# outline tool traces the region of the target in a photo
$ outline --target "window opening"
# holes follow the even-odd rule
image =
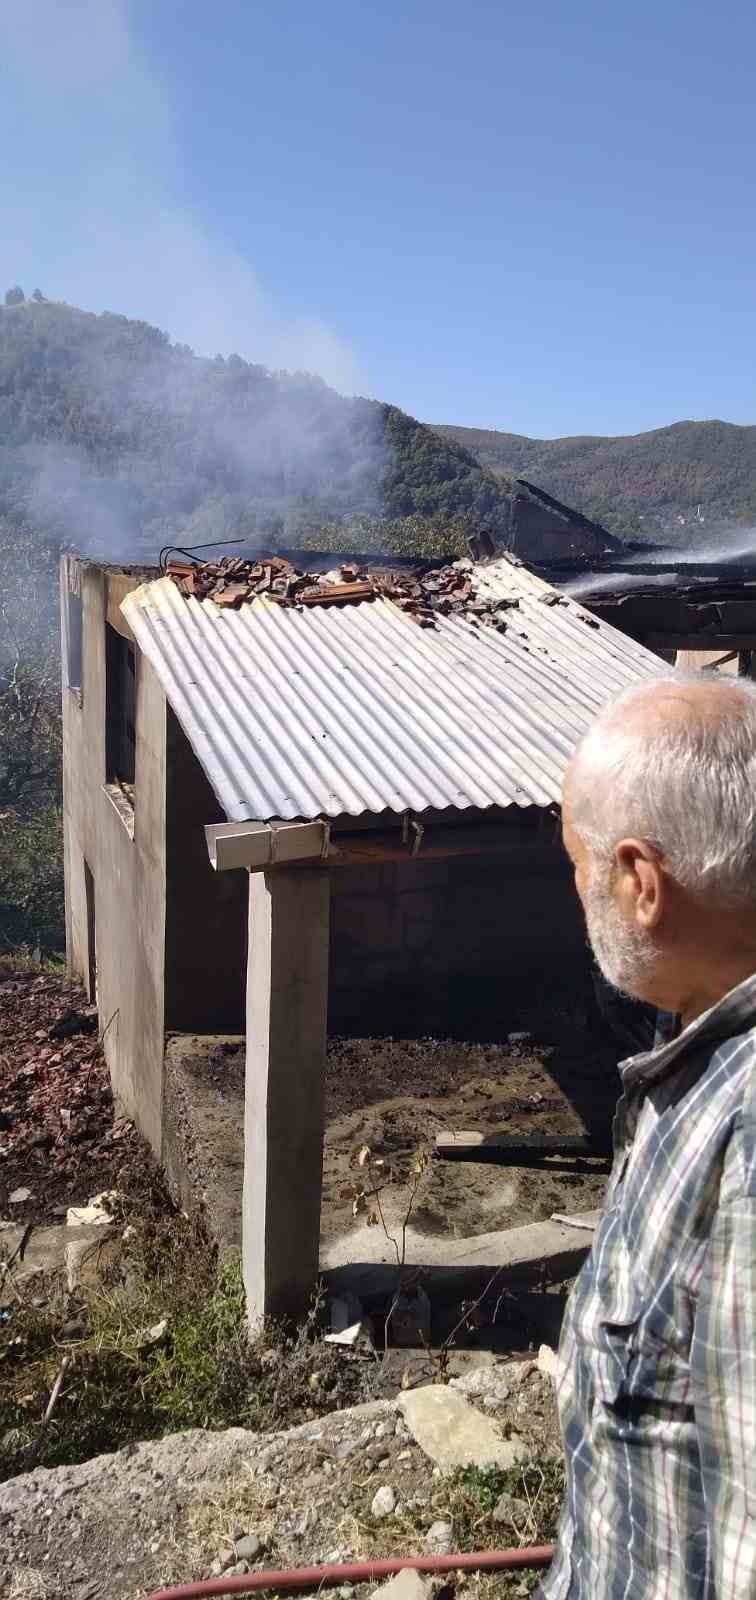
[[[70,579],[65,591],[64,618],[66,682],[68,688],[80,694],[82,685],[83,616],[81,594],[70,588]]]
[[[106,782],[119,788],[133,807],[134,801],[136,740],[136,658],[134,645],[114,629],[110,624],[106,624]]]
[[[95,888],[93,875],[88,863],[84,859],[84,876],[87,930],[87,981],[88,995],[90,1004],[97,1004],[96,926],[95,921]]]

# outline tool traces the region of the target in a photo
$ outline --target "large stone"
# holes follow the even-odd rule
[[[393,1514],[397,1503],[397,1497],[394,1488],[390,1485],[383,1485],[376,1491],[371,1504],[371,1512],[373,1517],[380,1520]]]
[[[454,1545],[454,1527],[451,1521],[440,1519],[433,1522],[425,1535],[425,1543],[431,1553],[442,1555],[446,1555],[452,1552]]]
[[[235,1545],[235,1553],[238,1561],[252,1562],[258,1559],[264,1552],[264,1543],[256,1534],[248,1534],[236,1540]]]
[[[492,1514],[493,1519],[496,1523],[505,1525],[513,1528],[520,1533],[527,1529],[530,1509],[526,1502],[507,1493],[503,1493],[497,1501]]]
[[[450,1380],[450,1387],[465,1396],[468,1400],[476,1399],[486,1406],[493,1408],[503,1404],[509,1397],[511,1392],[506,1373],[502,1369],[488,1365],[479,1368]]]
[[[106,1242],[110,1245],[110,1234],[101,1225],[74,1227],[56,1225],[44,1228],[35,1228],[26,1243],[23,1259],[17,1258],[0,1291],[0,1306],[11,1300],[13,1294],[8,1278],[11,1277],[16,1287],[40,1274],[60,1274],[69,1272],[69,1249],[77,1260],[87,1256],[91,1248],[95,1251],[91,1261],[99,1259],[105,1264],[100,1253]],[[23,1238],[24,1228],[14,1225],[0,1229],[0,1241],[5,1258],[13,1254]],[[120,1241],[116,1241],[113,1248],[120,1247]],[[69,1288],[76,1286],[69,1281]]]
[[[111,1225],[113,1220],[112,1204],[118,1199],[118,1191],[104,1191],[89,1200],[85,1206],[68,1207],[66,1220],[69,1227],[77,1227],[98,1225],[103,1226]]]
[[[64,1246],[64,1256],[69,1293],[80,1287],[94,1287],[101,1282],[108,1269],[113,1267],[119,1258],[122,1246],[121,1241],[111,1230],[106,1230],[100,1224],[67,1230],[68,1237]]]
[[[468,1466],[509,1468],[527,1458],[528,1452],[524,1442],[516,1437],[504,1440],[492,1420],[467,1402],[461,1394],[441,1385],[430,1385],[403,1393],[398,1402],[408,1427],[421,1448],[444,1473]]]
[[[370,1600],[395,1600],[427,1600],[431,1593],[431,1582],[423,1578],[419,1572],[408,1567],[394,1576],[371,1593]]]
[[[547,1345],[543,1343],[539,1349],[537,1363],[538,1370],[557,1383],[559,1376],[559,1360],[557,1352]]]

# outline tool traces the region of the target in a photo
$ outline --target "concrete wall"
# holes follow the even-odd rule
[[[335,869],[332,873],[332,915],[330,1031],[440,1033],[470,1038],[501,1036],[571,993],[576,982],[589,982],[590,966],[582,918],[565,856],[558,842],[536,832],[520,841],[511,853],[427,863],[419,861],[375,867]]]
[[[126,633],[125,623],[119,621],[111,579],[95,566],[70,560],[63,566],[62,603],[69,583],[80,588],[82,608],[82,684],[69,689],[66,679],[66,629],[64,621],[63,760],[67,952],[69,969],[87,985],[92,965],[90,939],[94,930],[100,1027],[108,1025],[105,1046],[114,1091],[156,1150],[160,1153],[164,1024],[165,881],[165,699],[153,671],[142,658],[137,665],[136,704],[137,751],[134,813],[105,786],[106,673],[105,662],[106,619]],[[85,863],[90,869],[94,895],[94,918],[88,908]]]

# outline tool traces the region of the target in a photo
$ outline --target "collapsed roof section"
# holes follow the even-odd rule
[[[506,556],[482,565],[464,561],[419,580],[421,596],[406,593],[404,577],[389,589],[358,573],[310,584],[323,597],[307,605],[304,587],[281,598],[271,589],[225,603],[187,592],[182,572],[146,584],[126,597],[121,609],[145,657],[150,661],[229,821],[261,821],[394,815],[551,805],[559,801],[562,773],[576,742],[610,694],[660,669],[658,659]],[[346,598],[336,590],[345,583],[370,583],[371,593]],[[250,574],[227,575],[223,583],[250,582]],[[428,593],[427,577],[441,582]]]

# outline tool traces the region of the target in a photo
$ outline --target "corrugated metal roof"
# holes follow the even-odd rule
[[[544,603],[555,592],[527,570],[504,558],[472,570],[476,588],[518,601],[504,633],[474,624],[463,616],[439,617],[435,629],[423,629],[386,599],[342,607],[290,610],[261,598],[234,611],[183,597],[168,577],[145,585],[127,597],[121,607],[144,655],[151,662],[229,820],[266,820],[433,810],[548,805],[558,800],[565,762],[595,713],[612,692],[660,669],[657,658],[568,599]]]

